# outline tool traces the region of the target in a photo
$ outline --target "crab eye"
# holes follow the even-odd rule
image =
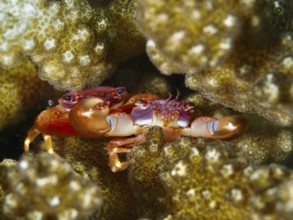
[[[68,101],[72,101],[72,96],[70,95],[66,95],[62,97],[62,99]]]
[[[117,95],[121,95],[126,92],[126,88],[121,88],[117,90],[116,93]]]
[[[185,108],[187,111],[192,110],[194,109],[195,105],[195,104],[191,102],[187,102],[185,106]]]
[[[170,105],[173,107],[177,107],[178,103],[174,101],[174,103],[173,101]]]
[[[137,106],[145,106],[146,105],[146,101],[145,101],[141,99],[137,99],[134,104]]]

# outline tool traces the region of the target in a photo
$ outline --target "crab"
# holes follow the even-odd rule
[[[51,135],[64,136],[77,136],[90,138],[109,137],[115,137],[116,139],[109,141],[107,148],[109,157],[109,165],[112,171],[116,172],[124,170],[128,167],[130,162],[120,160],[119,154],[130,152],[131,148],[138,144],[145,142],[145,136],[151,127],[156,126],[161,127],[163,132],[165,141],[170,142],[181,136],[200,137],[215,139],[223,139],[231,137],[240,131],[243,126],[243,118],[238,116],[230,116],[217,119],[209,117],[200,117],[193,119],[194,106],[191,102],[180,101],[176,99],[163,99],[155,95],[149,94],[141,94],[135,95],[125,102],[127,94],[126,89],[122,87],[117,88],[107,87],[99,87],[75,93],[69,93],[64,95],[59,101],[59,105],[44,111],[38,116],[33,127],[29,130],[28,135],[25,141],[25,150],[28,151],[30,143],[42,132],[44,138],[46,147],[49,152],[54,153],[51,139]]]
[[[116,88],[104,86],[100,86],[85,90],[76,92],[70,92],[63,95],[58,101],[58,105],[51,108],[45,110],[40,113],[36,119],[33,126],[29,130],[26,138],[24,144],[24,148],[26,152],[29,151],[30,143],[34,141],[36,137],[40,134],[42,134],[45,142],[45,146],[48,152],[54,153],[52,143],[51,136],[61,136],[65,137],[70,136],[77,136],[79,135],[76,131],[72,126],[68,117],[68,113],[72,110],[77,103],[84,99],[92,97],[98,97],[103,100],[103,104],[113,108],[117,107],[122,104],[125,100],[128,94],[125,87],[118,87]],[[98,108],[100,106],[95,106]]]

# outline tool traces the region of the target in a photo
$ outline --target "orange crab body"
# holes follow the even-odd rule
[[[63,111],[58,108],[50,108],[40,113],[38,117],[36,118],[35,125],[38,130],[42,133],[47,134],[53,136],[65,136],[63,137],[70,136],[77,136],[78,134],[74,128],[73,128],[68,116],[68,111]]]
[[[145,141],[145,135],[152,126],[158,126],[162,127],[166,141],[173,141],[179,136],[203,137],[208,138],[218,139],[231,137],[241,130],[243,125],[242,119],[237,116],[225,117],[220,119],[216,119],[208,117],[199,117],[192,121],[194,106],[190,103],[182,101],[167,99],[162,99],[157,96],[150,94],[139,94],[132,97],[124,104],[127,94],[126,89],[122,87],[115,88],[109,87],[98,87],[74,93],[66,93],[59,101],[59,105],[41,112],[37,118],[33,127],[29,130],[28,135],[25,141],[25,150],[28,151],[30,143],[42,132],[48,152],[54,152],[51,137],[52,135],[61,136],[76,136],[93,138],[104,137],[117,137],[122,139],[111,140],[108,145],[109,164],[113,172],[124,170],[128,167],[128,162],[121,162],[118,156],[121,153],[128,153],[134,145]]]

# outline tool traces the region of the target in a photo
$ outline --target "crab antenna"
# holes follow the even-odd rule
[[[171,92],[168,92],[169,96],[166,101],[167,102],[171,100],[172,99],[172,95]]]
[[[177,92],[175,100],[178,100],[179,96],[181,95],[179,90],[180,89],[176,88],[176,94]]]

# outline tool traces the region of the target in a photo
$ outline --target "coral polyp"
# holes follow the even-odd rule
[[[61,159],[46,153],[34,157],[27,155],[20,160],[17,164],[8,166],[5,163],[1,166],[2,178],[4,178],[1,182],[6,195],[3,204],[3,213],[6,219],[46,219],[50,218],[61,219],[82,219],[90,217],[90,215],[99,210],[102,205],[102,197],[100,188],[89,181],[81,178],[73,171],[70,165]],[[70,196],[67,192],[70,191]]]
[[[144,39],[136,29],[134,22],[133,15],[136,2],[134,1],[130,4],[126,4],[121,1],[113,1],[108,8],[99,8],[95,9],[90,6],[86,0],[79,1],[75,0],[50,1],[40,0],[30,0],[25,1],[5,1],[0,3],[0,17],[2,21],[0,27],[0,67],[7,68],[14,66],[24,55],[30,58],[34,64],[39,66],[38,72],[41,79],[46,80],[58,89],[65,90],[79,90],[87,86],[100,83],[112,73],[116,69],[116,64],[143,52],[144,46]],[[122,25],[132,32],[127,32],[117,29]],[[118,12],[117,8],[124,8],[122,12]]]

